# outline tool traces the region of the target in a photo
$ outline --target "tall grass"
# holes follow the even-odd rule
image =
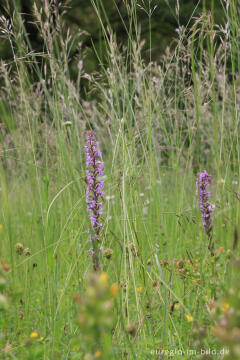
[[[102,19],[107,17],[103,2],[92,0],[92,7],[102,28],[104,56],[96,51],[99,61],[99,71],[88,75],[84,69],[84,53],[80,51],[77,59],[78,77],[71,80],[69,69],[71,47],[79,41],[83,33],[71,34],[65,27],[64,18],[58,15],[53,24],[49,4],[33,9],[37,27],[44,44],[41,54],[32,49],[21,14],[17,10],[10,14],[10,23],[1,18],[1,30],[12,47],[12,63],[1,62],[1,78],[4,84],[1,90],[1,222],[3,226],[0,245],[1,257],[11,266],[7,278],[8,311],[1,314],[0,342],[2,358],[30,359],[82,359],[90,349],[84,348],[77,321],[78,308],[73,299],[74,293],[84,297],[88,273],[91,272],[91,257],[89,253],[88,230],[89,223],[85,200],[85,130],[92,128],[96,131],[105,163],[105,190],[103,247],[113,249],[112,259],[103,258],[103,271],[108,273],[110,281],[120,284],[120,291],[115,303],[110,358],[133,359],[159,358],[155,350],[219,349],[223,346],[211,333],[216,320],[211,318],[211,303],[223,297],[231,281],[233,256],[240,256],[237,247],[232,251],[234,235],[238,234],[240,189],[239,180],[239,48],[238,40],[239,12],[236,2],[224,2],[225,10],[224,25],[214,26],[212,14],[204,12],[196,19],[194,12],[187,28],[180,27],[176,33],[176,39],[156,63],[142,56],[144,44],[137,18],[137,11],[145,11],[151,28],[151,1],[146,7],[140,2],[126,2],[129,26],[123,21],[129,40],[124,46],[119,44],[108,19],[108,27],[104,28]],[[195,177],[206,167],[212,176],[211,200],[216,204],[213,233],[217,256],[210,257],[195,194]],[[18,241],[32,252],[28,256],[16,254],[15,245]],[[31,339],[31,332],[38,332],[38,340]],[[87,82],[89,91],[84,93],[83,82]],[[196,355],[184,356],[189,359]]]

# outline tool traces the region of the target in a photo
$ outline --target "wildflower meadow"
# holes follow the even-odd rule
[[[35,360],[194,359],[240,359],[240,254],[239,250],[240,222],[240,5],[239,0],[219,0],[222,15],[220,23],[215,21],[215,1],[198,1],[184,26],[181,22],[182,8],[187,1],[120,1],[91,0],[89,13],[84,6],[81,11],[92,19],[92,26],[98,24],[98,41],[83,29],[66,25],[66,15],[74,5],[74,1],[34,1],[27,18],[15,1],[4,1],[0,8],[0,46],[8,48],[8,58],[0,58],[0,359]],[[165,3],[178,25],[164,49],[157,53],[152,36],[158,34],[158,24],[152,27],[153,16]],[[111,2],[127,36],[120,39],[114,16],[107,16]],[[89,48],[96,58],[97,66],[93,69],[89,64]],[[36,48],[29,26],[40,46]]]

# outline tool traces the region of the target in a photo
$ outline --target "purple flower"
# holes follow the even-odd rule
[[[214,205],[209,202],[210,194],[207,190],[211,182],[211,178],[209,174],[208,174],[206,170],[203,170],[205,171],[201,173],[200,172],[199,177],[196,181],[196,195],[198,196],[199,193],[200,205],[200,210],[202,214],[202,224],[205,231],[209,238],[211,237],[212,227],[212,215],[214,211]]]
[[[92,227],[89,228],[90,238],[92,245],[91,251],[93,263],[94,270],[97,271],[100,266],[100,259],[99,259],[101,250],[100,245],[100,239],[101,235],[102,225],[100,217],[103,213],[103,209],[102,200],[104,197],[104,193],[103,188],[104,182],[99,179],[99,176],[102,176],[104,174],[103,169],[104,164],[102,160],[102,155],[99,149],[99,143],[95,139],[96,132],[92,131],[88,131],[86,134],[86,144],[85,148],[86,154],[86,183],[87,181],[86,198],[87,208]]]

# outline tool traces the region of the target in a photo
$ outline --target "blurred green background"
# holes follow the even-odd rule
[[[134,27],[134,20],[131,25],[128,10],[133,1],[136,5],[136,14],[132,14],[138,18],[138,30],[141,34],[141,39],[145,40],[142,54],[146,61],[150,61],[149,50],[151,47],[151,60],[157,61],[159,57],[165,50],[167,46],[174,46],[177,35],[176,31],[181,25],[187,28],[191,27],[192,21],[203,12],[211,11],[216,23],[224,22],[224,12],[221,0],[136,0],[103,0],[102,2],[95,0],[96,6],[100,8],[105,20],[105,28],[109,23],[115,33],[120,44],[126,44],[128,37],[128,30],[131,26]],[[64,21],[65,29],[69,28],[71,33],[75,35],[79,30],[88,32],[81,37],[81,49],[76,41],[71,48],[71,53],[72,63],[69,65],[74,79],[76,74],[76,63],[74,63],[79,51],[84,51],[85,57],[85,71],[90,72],[97,69],[99,61],[96,55],[96,50],[102,61],[106,53],[105,44],[102,31],[91,1],[89,0],[70,0],[64,1],[50,0],[53,11],[53,23],[54,21],[54,12],[57,8]],[[0,5],[0,13],[8,18],[14,15],[14,11],[18,8],[22,14],[25,24],[32,46],[35,51],[44,51],[43,46],[43,42],[34,24],[33,9],[33,3],[35,2],[38,8],[43,7],[46,0],[1,0]],[[0,38],[0,58],[7,61],[11,58],[11,51],[8,40]]]

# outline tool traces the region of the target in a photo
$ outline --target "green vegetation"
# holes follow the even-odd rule
[[[47,1],[32,7],[32,15],[43,46],[35,52],[20,11],[15,11],[10,18],[1,17],[0,32],[12,53],[12,60],[1,61],[0,120],[1,151],[0,179],[1,183],[0,248],[0,359],[45,359],[158,359],[162,350],[166,358],[187,359],[203,358],[216,359],[228,351],[231,359],[240,359],[239,343],[240,333],[238,276],[239,270],[239,223],[240,219],[239,146],[239,78],[240,62],[238,1],[222,3],[223,25],[216,25],[212,14],[203,6],[188,18],[188,27],[180,26],[175,34],[175,46],[170,46],[156,59],[151,59],[152,48],[151,31],[148,31],[148,59],[139,25],[136,1],[124,2],[124,19],[119,7],[118,13],[127,34],[124,44],[120,42],[101,1],[90,0],[95,23],[101,33],[102,48],[92,42],[99,69],[90,73],[85,66],[86,55],[81,46],[82,33],[67,29],[65,19],[60,10],[53,15]],[[102,238],[102,273],[93,273],[88,229],[90,225],[86,204],[86,177],[85,130],[94,129],[103,155],[105,193]],[[210,200],[215,206],[212,235],[214,251],[208,249],[209,240],[203,228],[195,184],[198,173],[206,169],[211,175]],[[148,29],[152,29],[153,2],[145,2]],[[75,57],[75,72],[70,71],[72,50],[77,43],[80,49]]]
[[[176,29],[181,25],[189,28],[194,22],[193,17],[199,16],[202,12],[211,10],[216,24],[224,23],[225,19],[223,4],[221,0],[201,0],[197,1],[181,0],[181,6],[178,6],[178,1],[172,0],[139,0],[136,7],[135,1],[117,0],[113,0],[95,1],[96,5],[101,15],[101,19],[102,23],[98,21],[98,17],[93,8],[91,1],[81,0],[64,0],[61,7],[55,5],[60,2],[53,0],[49,1],[52,14],[51,19],[55,28],[57,27],[56,17],[59,13],[64,23],[64,29],[69,28],[72,34],[78,33],[80,28],[83,33],[81,39],[81,47],[78,41],[73,42],[69,48],[69,55],[71,59],[68,65],[73,79],[77,76],[77,59],[80,52],[84,52],[85,62],[85,70],[92,71],[99,68],[98,55],[104,62],[106,51],[106,45],[104,33],[104,29],[109,25],[116,35],[118,43],[127,43],[128,39],[128,29],[134,28],[136,25],[135,19],[137,19],[137,24],[145,41],[142,51],[143,57],[149,61],[150,53],[153,60],[158,60],[161,55],[167,46],[175,47],[176,43]],[[25,23],[25,27],[32,47],[36,52],[41,51],[44,47],[44,41],[34,25],[33,4],[36,3],[40,9],[45,1],[39,0],[2,0],[0,4],[0,12],[7,17],[16,10],[22,13],[22,18]],[[11,48],[6,40],[0,43],[0,56],[7,60],[12,58]],[[94,52],[97,48],[98,56]],[[151,45],[151,52],[148,51]],[[129,5],[132,10],[129,10]]]

